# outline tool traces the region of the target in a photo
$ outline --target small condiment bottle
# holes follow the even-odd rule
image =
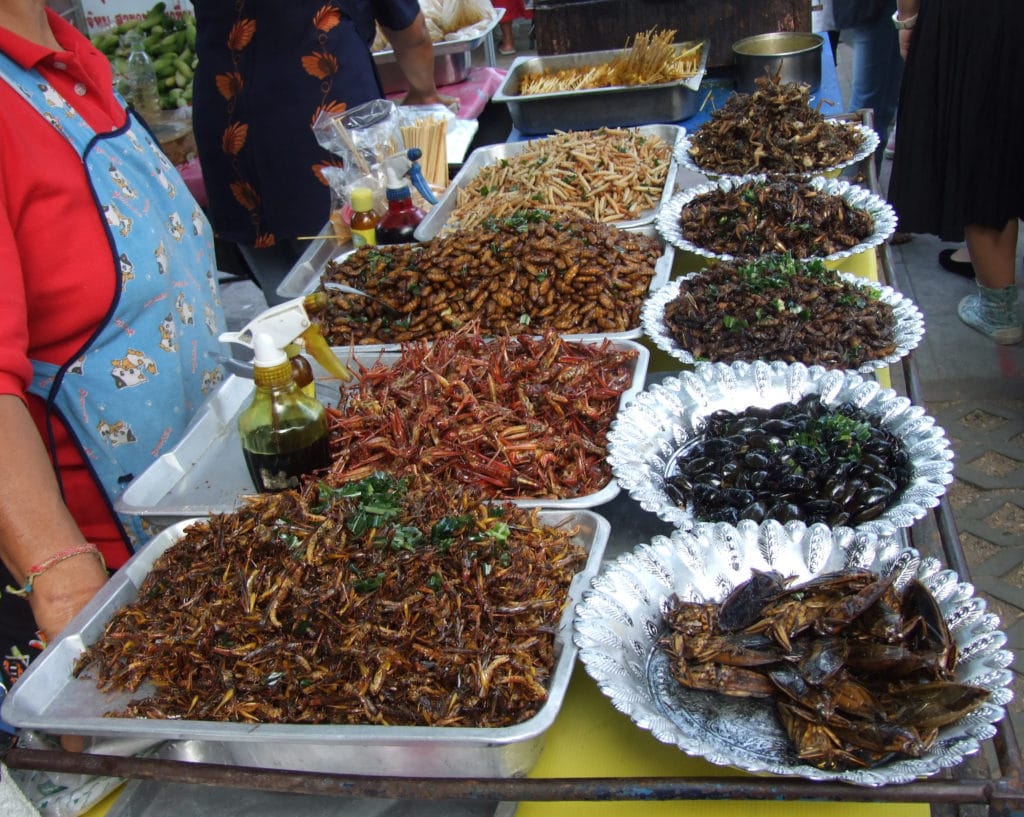
[[[352,212],[350,226],[352,237],[352,243],[356,247],[377,245],[376,230],[379,219],[374,209],[374,197],[371,189],[363,187],[356,187],[350,191],[350,201]]]

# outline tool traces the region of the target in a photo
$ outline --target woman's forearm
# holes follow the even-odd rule
[[[0,503],[0,557],[20,587],[24,586],[31,571],[51,557],[85,541],[62,499],[49,457],[27,408],[18,396],[0,395]],[[107,574],[96,554],[83,553],[54,564],[32,580],[32,589],[27,597],[39,627],[49,637],[54,637],[107,580]]]

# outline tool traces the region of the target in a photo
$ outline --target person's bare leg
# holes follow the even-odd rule
[[[1019,343],[1024,337],[1024,327],[1017,312],[1017,291],[1015,271],[1016,246],[1018,235],[1018,220],[1013,218],[1002,230],[971,225],[965,228],[965,237],[977,279],[978,293],[966,297],[959,303],[958,314],[965,323],[1002,345]]]
[[[964,229],[970,259],[974,265],[977,278],[981,285],[991,288],[999,288],[1009,286],[1015,283],[1015,258],[1018,233],[1018,220],[1013,218],[1002,230],[971,225]]]
[[[512,25],[512,21],[502,20],[499,24],[502,35],[502,40],[498,50],[504,52],[510,52],[515,51],[515,44]]]

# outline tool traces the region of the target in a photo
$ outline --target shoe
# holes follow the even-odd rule
[[[500,55],[506,56],[510,56],[515,54],[518,52],[514,46],[509,48],[499,47],[498,51]]]
[[[1017,296],[1017,285],[995,289],[978,285],[978,293],[967,296],[960,301],[958,308],[958,315],[967,325],[987,336],[999,345],[1011,345],[1019,343],[1024,339],[1024,328],[1016,312]]]
[[[954,249],[945,249],[940,251],[938,257],[939,265],[946,270],[958,275],[969,278],[974,278],[975,274],[972,262],[959,261],[953,258],[955,251]]]

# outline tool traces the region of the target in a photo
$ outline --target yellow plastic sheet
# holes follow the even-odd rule
[[[734,769],[715,766],[699,758],[690,757],[674,746],[662,743],[614,708],[581,666],[577,666],[558,717],[548,732],[541,756],[530,776],[545,778],[576,777],[685,777],[736,776],[742,773]],[[901,804],[750,801],[630,801],[600,802],[581,801],[577,802],[532,802],[519,804],[515,817],[660,817],[664,815],[685,815],[691,817],[817,817],[827,813],[828,817],[929,817],[930,807],[926,804]]]

